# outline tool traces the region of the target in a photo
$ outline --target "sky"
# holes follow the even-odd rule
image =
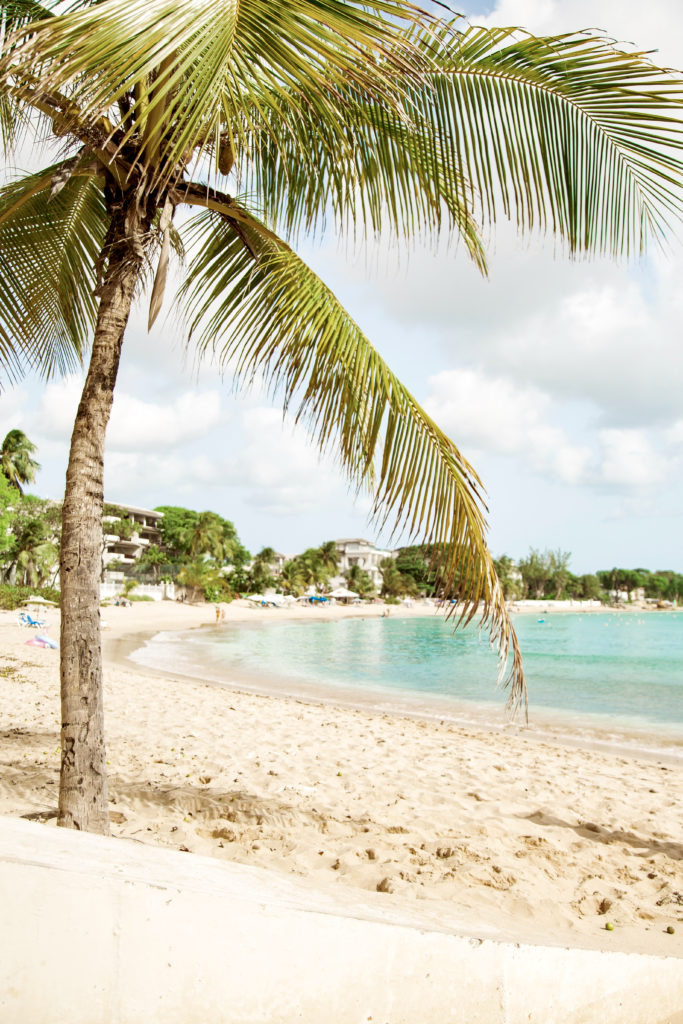
[[[567,261],[549,238],[518,238],[511,226],[499,220],[489,244],[489,278],[483,279],[458,248],[415,246],[407,253],[384,241],[358,254],[329,236],[298,249],[336,293],[387,362],[479,471],[487,492],[490,547],[495,555],[525,556],[530,547],[571,551],[571,570],[582,573],[613,566],[683,569],[683,344],[683,244],[672,238],[665,253],[653,249],[639,262]],[[169,313],[147,334],[145,309],[136,309],[128,327],[108,438],[105,466],[105,500],[150,507],[168,503],[215,511],[234,522],[241,539],[252,552],[267,544],[289,555],[328,539],[357,536],[388,543],[367,524],[368,499],[349,490],[332,458],[321,461],[306,439],[259,390],[238,397],[211,365],[197,367]],[[683,69],[683,9],[677,0],[501,0],[494,2],[459,6],[474,24],[520,25],[538,34],[597,27],[616,39],[656,52],[656,63]],[[37,444],[41,470],[32,489],[43,497],[62,498],[69,438],[83,380],[73,377],[46,383],[30,378],[0,396],[0,435],[17,426]]]

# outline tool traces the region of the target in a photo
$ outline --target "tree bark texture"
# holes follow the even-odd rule
[[[106,429],[111,411],[122,343],[142,262],[142,239],[148,227],[133,210],[118,209],[115,213],[106,272],[102,288],[90,363],[72,434],[62,518],[62,535],[60,565],[61,609],[61,766],[58,825],[109,835],[108,795],[104,733],[99,583],[101,570],[103,491],[103,465]]]

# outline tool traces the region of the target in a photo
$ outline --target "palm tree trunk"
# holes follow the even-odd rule
[[[109,834],[108,796],[103,721],[103,699],[99,592],[102,534],[103,488],[103,465],[106,429],[111,411],[123,337],[142,263],[141,239],[147,226],[136,213],[123,209],[115,211],[113,238],[107,249],[108,265],[102,290],[90,363],[73,430],[68,466],[63,510],[60,567],[61,607],[61,765],[58,825],[103,834]]]

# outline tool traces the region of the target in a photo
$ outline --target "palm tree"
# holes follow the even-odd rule
[[[221,585],[221,577],[215,565],[200,558],[189,564],[182,566],[177,575],[177,583],[190,589],[192,601],[203,596],[206,588],[215,588]]]
[[[249,572],[249,584],[252,592],[260,593],[274,586],[276,582],[271,567],[276,555],[275,550],[271,547],[266,546],[257,553],[252,562]]]
[[[32,458],[37,448],[20,429],[14,429],[9,431],[5,437],[0,450],[0,470],[10,484],[23,494],[22,484],[33,482],[40,467],[39,463]]]
[[[59,558],[58,548],[45,521],[37,518],[28,521],[18,535],[14,552],[15,580],[21,584],[38,587],[53,583],[56,575]]]
[[[223,560],[225,538],[222,518],[218,514],[208,511],[197,513],[186,529],[182,531],[180,538],[187,553],[193,558],[206,555],[219,561]]]
[[[57,135],[63,147],[52,165],[12,182],[0,191],[0,363],[11,377],[31,365],[48,374],[76,365],[90,343],[90,362],[72,436],[63,509],[61,592],[62,761],[59,824],[95,831],[108,831],[98,600],[104,443],[131,302],[149,286],[149,325],[162,307],[169,261],[186,253],[180,302],[199,355],[209,355],[245,385],[258,376],[308,425],[319,448],[335,445],[348,480],[373,495],[375,523],[391,521],[397,530],[446,554],[436,569],[439,592],[462,600],[466,620],[480,607],[504,661],[511,650],[508,678],[513,703],[525,695],[521,659],[485,539],[485,508],[477,474],[387,366],[340,304],[291,247],[299,235],[331,222],[342,235],[386,232],[398,240],[442,231],[459,237],[478,266],[486,266],[479,228],[503,212],[524,228],[539,225],[557,231],[571,252],[630,253],[680,209],[680,82],[639,55],[625,55],[594,34],[535,39],[508,29],[486,31],[425,13],[401,0],[278,0],[193,0],[79,0],[70,6],[52,0],[0,0],[0,133],[7,148],[18,130]],[[180,207],[191,213],[173,226]]]
[[[372,579],[369,573],[357,565],[352,565],[349,570],[345,573],[345,578],[348,588],[354,591],[361,596],[369,597],[375,594],[375,588]]]
[[[336,572],[338,568],[340,559],[340,554],[334,541],[326,541],[321,544],[317,550],[320,562],[324,569],[328,574],[328,576],[333,576]]]
[[[155,584],[158,580],[160,571],[160,567],[168,563],[168,556],[156,545],[149,545],[142,553],[138,559],[136,567],[139,567],[143,572],[151,568]]]
[[[279,581],[285,593],[296,596],[300,596],[303,592],[307,584],[307,577],[299,560],[295,558],[285,562],[282,569]]]

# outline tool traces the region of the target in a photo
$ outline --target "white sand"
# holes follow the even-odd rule
[[[563,741],[557,730],[492,729],[287,697],[241,692],[187,679],[140,669],[123,657],[139,635],[215,622],[212,606],[136,603],[133,607],[104,609],[106,726],[113,833],[118,836],[311,877],[319,884],[365,889],[370,900],[420,900],[420,911],[434,920],[525,940],[683,956],[683,772],[675,757],[634,755],[625,748],[584,749]],[[25,645],[30,633],[18,626],[16,613],[0,612],[0,671],[1,703],[0,814],[47,816],[56,809],[59,765],[58,654]],[[254,609],[229,605],[228,621],[280,620],[289,613]],[[300,618],[357,614],[357,610],[298,610]],[[58,638],[58,613],[50,610],[51,634]]]

